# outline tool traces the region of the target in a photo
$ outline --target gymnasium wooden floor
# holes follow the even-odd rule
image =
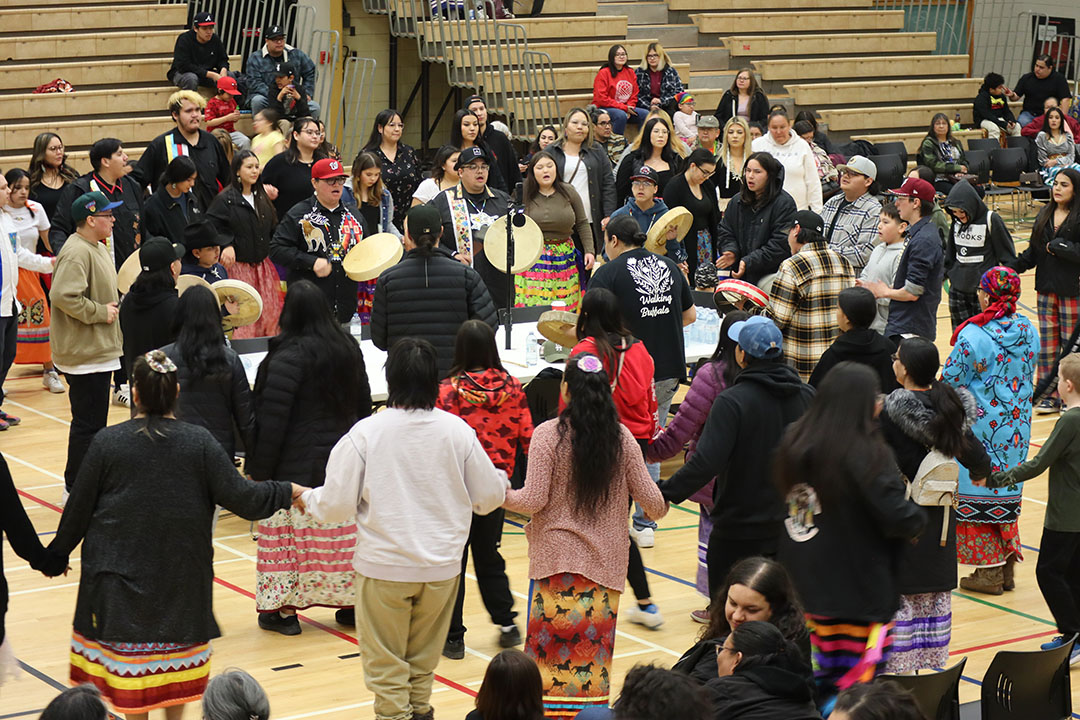
[[[274,720],[337,720],[372,717],[372,696],[365,690],[353,630],[336,625],[332,609],[315,609],[302,614],[303,635],[289,638],[258,629],[253,598],[255,546],[246,521],[230,516],[218,523],[215,536],[215,612],[224,636],[214,641],[213,672],[236,666],[249,671],[268,690]],[[67,683],[67,652],[79,573],[77,552],[68,576],[49,580],[33,571],[4,544],[4,565],[11,592],[7,634],[27,672],[0,687],[0,719],[34,717]],[[1020,526],[1026,561],[1017,568],[1017,589],[997,598],[954,592],[951,661],[969,658],[960,694],[963,702],[979,698],[979,682],[997,650],[1034,650],[1056,632],[1054,624],[1033,577],[1048,489],[1045,476],[1027,484]],[[667,621],[656,631],[620,622],[612,687],[616,693],[626,671],[636,663],[672,664],[691,645],[700,629],[687,615],[705,602],[694,590],[697,508],[689,504],[675,507],[661,523],[655,548],[643,551],[653,595]],[[23,418],[22,425],[0,434],[0,450],[7,459],[27,512],[46,544],[58,523],[69,411],[66,396],[46,393],[35,368],[15,366],[7,383],[6,410]],[[440,661],[433,700],[439,719],[460,719],[470,710],[489,658],[498,652],[497,632],[484,611],[474,581],[469,581],[466,600],[467,656],[461,661]],[[522,624],[527,606],[527,545],[520,527],[507,524],[503,549]],[[1057,416],[1034,416],[1032,453],[1049,435]],[[1033,273],[1024,276],[1023,312],[1034,321]],[[939,343],[945,358],[949,333],[947,304],[939,309]],[[123,422],[128,411],[113,406],[110,423]],[[189,707],[186,718],[201,718],[200,711]],[[1074,701],[1080,701],[1080,687],[1073,687]]]

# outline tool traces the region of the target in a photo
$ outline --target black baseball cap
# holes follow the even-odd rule
[[[433,206],[428,203],[411,208],[406,215],[406,226],[410,236],[417,236],[427,234],[436,235],[440,233],[442,225],[441,213]]]
[[[282,63],[278,63],[275,70],[275,77],[283,77],[293,75],[295,75],[295,70],[293,64],[289,62]]]
[[[814,231],[818,234],[824,234],[824,222],[820,215],[810,210],[801,210],[796,213],[794,220],[796,224],[805,229]]]
[[[482,147],[474,146],[461,151],[458,159],[455,165],[455,170],[458,170],[467,165],[477,160],[483,160],[490,163],[490,159],[486,151]]]
[[[210,12],[200,12],[195,14],[193,22],[193,26],[197,27],[206,26],[213,26],[217,24]]]
[[[651,167],[643,164],[636,172],[631,175],[631,180],[645,180],[651,182],[658,187],[659,181],[658,173]]]
[[[152,272],[168,267],[175,261],[183,258],[186,252],[185,246],[171,243],[168,239],[159,236],[150,238],[141,244],[138,250],[140,267],[142,271]]]
[[[282,26],[278,25],[271,25],[266,30],[264,34],[264,39],[271,39],[281,37],[285,37],[286,34]]]

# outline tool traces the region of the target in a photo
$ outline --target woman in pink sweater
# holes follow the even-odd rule
[[[545,709],[549,717],[573,717],[581,708],[608,705],[609,685],[618,608],[627,570],[629,546],[626,540],[626,509],[631,498],[639,502],[648,516],[656,520],[667,513],[667,505],[647,472],[639,445],[629,430],[620,424],[603,363],[593,354],[578,354],[568,359],[561,391],[567,406],[558,418],[541,424],[534,430],[525,487],[508,492],[504,508],[533,515],[525,530],[529,545],[530,600],[525,652],[538,663],[544,683]]]

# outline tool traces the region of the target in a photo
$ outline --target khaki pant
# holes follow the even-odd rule
[[[375,696],[374,708],[378,720],[404,720],[429,712],[434,675],[448,631],[459,578],[436,582],[397,582],[370,578],[356,574],[356,616],[358,643],[361,654],[366,686]]]
[[[999,125],[989,120],[983,120],[980,124],[981,128],[987,131],[989,138],[999,138],[1003,130]],[[1011,130],[1003,131],[1013,136],[1021,136],[1021,127],[1019,123],[1013,125]]]

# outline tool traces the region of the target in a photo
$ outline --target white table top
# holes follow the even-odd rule
[[[537,323],[515,323],[512,327],[510,350],[505,349],[504,328],[500,325],[496,331],[496,339],[501,359],[508,372],[524,384],[531,380],[542,370],[549,367],[562,371],[565,363],[546,363],[542,357],[536,365],[527,366],[525,360],[526,341],[529,331],[534,332],[538,341],[543,342],[544,338],[536,331]],[[371,340],[362,340],[360,345],[365,362],[373,401],[385,401],[387,396],[387,385],[383,368],[386,361],[387,353],[375,347]],[[240,355],[250,384],[254,384],[258,368],[267,352],[253,352]],[[715,344],[689,343],[685,349],[686,362],[694,362],[702,358],[710,357],[715,349]]]

